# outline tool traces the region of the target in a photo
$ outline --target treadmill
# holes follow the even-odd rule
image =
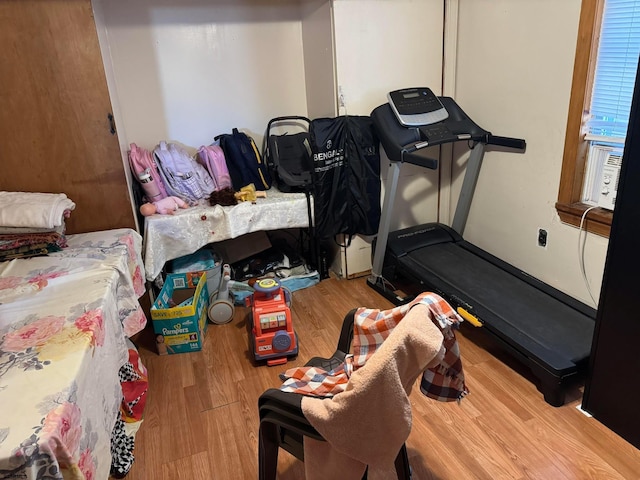
[[[595,310],[466,241],[462,237],[483,158],[485,149],[493,147],[523,152],[527,144],[521,139],[495,136],[475,124],[451,97],[436,97],[449,115],[443,120],[425,125],[400,124],[401,117],[389,102],[374,109],[371,116],[382,145],[390,161],[379,231],[375,243],[372,271],[368,284],[395,304],[405,303],[414,298],[396,289],[393,282],[402,279],[420,291],[432,291],[446,299],[461,316],[476,326],[480,326],[508,352],[525,364],[539,381],[538,387],[547,403],[556,407],[564,404],[567,384],[586,372],[595,323]],[[438,223],[428,223],[390,232],[390,223],[400,172],[403,164],[408,163],[430,169],[438,168],[438,160],[429,158],[422,149],[429,146],[441,145],[460,141],[467,142],[471,151],[468,161],[459,200],[451,227]]]

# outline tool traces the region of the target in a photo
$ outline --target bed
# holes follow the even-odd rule
[[[130,359],[128,338],[144,328],[147,320],[137,300],[145,292],[144,267],[141,256],[142,239],[138,233],[129,229],[114,230],[66,236],[68,247],[46,256],[0,262],[0,418],[0,479],[17,478],[35,479],[52,478],[107,479],[111,468],[111,440],[123,399],[120,370]]]
[[[154,215],[145,218],[144,256],[146,276],[147,280],[152,281],[158,277],[167,261],[189,254],[208,244],[238,237],[245,234],[259,231],[296,228],[305,228],[309,226],[310,209],[305,193],[283,193],[272,187],[267,193],[267,198],[258,198],[255,203],[242,202],[234,206],[198,206],[178,211],[173,215]]]

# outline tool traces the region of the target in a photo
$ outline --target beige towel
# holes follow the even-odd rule
[[[425,304],[415,305],[364,366],[353,373],[345,391],[331,398],[324,399],[306,396],[302,400],[302,409],[305,416],[314,428],[325,438],[327,442],[310,441],[305,438],[304,448],[306,480],[333,478],[360,480],[367,465],[369,466],[369,479],[395,478],[394,460],[411,431],[411,406],[408,396],[416,380],[426,368],[439,362],[444,354],[443,335],[430,317],[431,311]]]
[[[59,194],[31,192],[14,192],[0,191],[0,226],[7,227],[25,227],[32,228],[53,229],[63,224],[65,212],[71,212],[76,206],[63,192]]]

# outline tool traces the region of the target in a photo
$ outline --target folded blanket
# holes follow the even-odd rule
[[[5,235],[19,234],[40,233],[54,233],[65,234],[65,226],[64,221],[61,225],[51,228],[20,227],[12,227],[4,226],[0,225],[0,234]]]
[[[0,226],[7,227],[27,227],[52,229],[62,225],[65,215],[75,208],[75,203],[64,194],[20,192],[12,192],[0,191]]]
[[[0,235],[0,252],[25,246],[35,246],[54,244],[60,247],[66,247],[67,244],[65,235],[57,233],[33,233],[29,234],[18,234]]]
[[[41,245],[27,246],[19,247],[15,249],[7,250],[0,252],[0,262],[7,261],[15,259],[28,258],[47,255],[54,252],[58,252],[63,249],[55,244],[43,244]]]
[[[52,232],[49,233],[11,234],[5,235],[0,235],[0,261],[5,261],[14,259],[45,255],[49,253],[56,252],[67,246],[66,237],[62,234]]]
[[[444,336],[432,320],[433,314],[426,304],[418,304],[413,307],[362,367],[354,371],[344,391],[330,398],[302,397],[302,411],[309,422],[323,437],[327,443],[304,440],[305,471],[307,480],[331,478],[359,480],[368,464],[368,479],[390,478],[390,473],[394,471],[394,459],[411,431],[411,404],[408,396],[419,375],[429,366],[439,361],[444,352],[442,347]]]

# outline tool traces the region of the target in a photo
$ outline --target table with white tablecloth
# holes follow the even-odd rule
[[[130,228],[67,236],[68,246],[61,251],[44,256],[0,262],[0,479],[80,478],[108,478],[111,465],[111,436],[118,417],[123,396],[118,370],[129,360],[127,338],[143,329],[147,319],[137,300],[145,290],[141,251],[142,237]]]
[[[272,188],[267,191],[267,198],[259,198],[254,202],[241,202],[234,206],[198,206],[177,210],[174,215],[154,215],[145,218],[144,255],[146,278],[151,281],[158,277],[167,261],[192,253],[208,244],[236,238],[251,232],[296,228],[306,228],[310,225],[311,207],[304,193],[284,193]]]

